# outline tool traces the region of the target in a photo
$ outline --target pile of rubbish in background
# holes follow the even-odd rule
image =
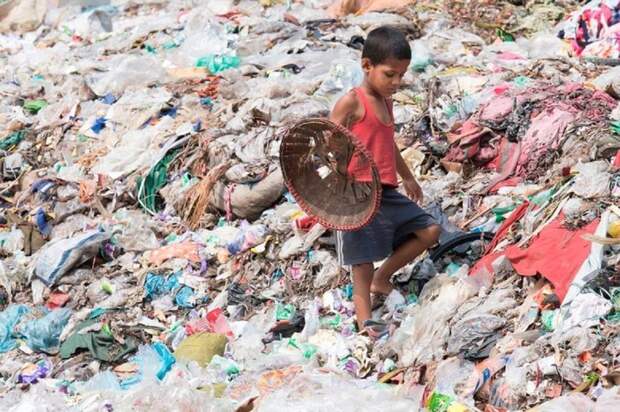
[[[540,411],[612,411],[620,405],[620,28],[620,1],[560,2],[266,0],[173,0],[3,0],[0,5],[0,407],[5,411],[192,410],[317,410]],[[333,235],[303,213],[286,191],[278,164],[278,139],[283,128],[304,117],[327,115],[337,98],[363,80],[359,60],[366,33],[384,23],[398,26],[411,38],[412,66],[394,100],[397,143],[424,188],[427,209],[443,224],[440,245],[394,276],[395,289],[374,316],[390,323],[391,334],[374,343],[356,332],[349,275],[337,264]]]

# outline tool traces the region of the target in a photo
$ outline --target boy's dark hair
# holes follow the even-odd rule
[[[411,60],[411,48],[403,32],[391,26],[382,26],[371,31],[368,35],[365,41],[362,53],[362,58],[368,58],[373,65],[380,64],[390,58],[394,58],[398,60]]]

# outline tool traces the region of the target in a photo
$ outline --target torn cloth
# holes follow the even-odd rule
[[[558,108],[554,108],[549,112],[541,112],[532,119],[529,129],[521,141],[521,151],[517,166],[517,174],[524,174],[527,170],[530,163],[536,164],[542,156],[552,149],[555,150],[559,149],[564,132],[569,124],[575,120],[575,115],[568,111]]]
[[[494,141],[497,135],[491,129],[480,126],[472,119],[467,121],[458,129],[453,133],[449,133],[447,137],[449,142],[453,145],[444,160],[455,162],[462,162],[467,159],[469,159],[480,165],[485,165],[497,157],[498,153],[497,145]]]
[[[138,347],[138,342],[135,338],[130,336],[125,339],[124,343],[117,342],[113,336],[102,330],[95,332],[90,332],[82,334],[79,331],[97,322],[96,320],[90,320],[84,322],[78,326],[79,328],[77,332],[67,338],[60,347],[60,357],[63,359],[68,359],[80,351],[87,350],[93,358],[106,362],[117,362],[127,355],[136,351]]]
[[[200,247],[197,243],[190,241],[182,241],[184,242],[173,243],[151,252],[150,259],[150,263],[156,266],[160,266],[164,262],[170,259],[177,258],[182,258],[198,264],[201,260],[199,252]]]
[[[513,268],[522,276],[532,276],[539,273],[552,283],[561,302],[566,295],[567,291],[580,267],[590,253],[591,243],[583,239],[581,235],[594,233],[598,225],[598,218],[586,226],[576,231],[571,231],[562,226],[563,216],[560,216],[546,226],[525,250],[515,245],[507,247],[505,254],[512,264]]]

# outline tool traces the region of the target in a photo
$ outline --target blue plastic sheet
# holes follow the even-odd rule
[[[51,311],[43,317],[26,323],[22,332],[30,348],[36,351],[48,352],[58,347],[60,343],[59,339],[63,329],[69,320],[72,312],[66,308]]]
[[[145,286],[145,298],[151,300],[164,295],[173,294],[175,303],[177,306],[185,308],[191,308],[195,306],[192,300],[194,293],[193,289],[187,286],[179,284],[178,274],[173,274],[167,277],[166,276],[149,273],[146,278],[144,288]]]
[[[137,364],[139,372],[133,376],[120,382],[121,389],[127,389],[141,382],[146,379],[151,379],[155,378],[159,380],[163,380],[172,367],[177,362],[174,356],[169,350],[166,345],[160,342],[156,342],[149,346],[147,345],[140,346],[137,354],[131,360],[131,362]]]
[[[160,359],[161,363],[159,370],[156,375],[159,380],[163,380],[167,373],[171,370],[172,366],[176,363],[176,360],[172,354],[168,349],[166,345],[160,342],[155,342],[157,343],[152,344],[152,348],[156,351]]]
[[[169,293],[177,287],[179,286],[178,278],[175,274],[171,275],[166,278],[165,276],[148,273],[145,282],[145,297],[148,299],[153,299],[158,297]]]
[[[94,133],[99,134],[106,126],[107,119],[104,117],[100,117],[95,120],[95,122],[91,127],[91,129]]]
[[[192,308],[194,305],[191,300],[194,294],[194,290],[187,286],[182,286],[178,291],[175,296],[175,302],[179,307],[188,308]]]
[[[0,353],[4,353],[13,349],[18,345],[14,337],[14,329],[23,315],[29,312],[29,309],[23,305],[11,305],[4,311],[0,313]]]
[[[39,208],[36,213],[36,222],[39,232],[45,236],[49,236],[51,232],[52,227],[51,226],[47,221],[47,219],[44,210],[41,208]]]
[[[113,94],[109,93],[108,93],[99,100],[103,102],[104,103],[110,105],[114,104],[117,100],[115,96]]]

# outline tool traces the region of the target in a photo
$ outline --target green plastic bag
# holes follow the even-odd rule
[[[36,100],[29,100],[25,101],[23,106],[25,110],[29,111],[32,114],[36,114],[42,109],[48,105],[47,101],[46,101],[42,99],[38,99]]]
[[[430,412],[446,412],[454,400],[451,396],[445,395],[434,391],[428,401],[427,407]]]
[[[137,182],[139,203],[145,210],[151,213],[155,213],[161,209],[161,199],[158,192],[162,188],[168,183],[168,168],[175,158],[179,150],[174,150],[164,156],[164,158],[151,169],[145,178],[140,177]]]
[[[512,34],[501,28],[497,28],[496,31],[497,36],[504,42],[514,42],[515,40],[514,36]]]
[[[548,332],[552,332],[554,329],[554,325],[553,327],[554,320],[557,314],[557,310],[546,310],[541,312],[541,322],[544,330]]]
[[[7,150],[12,147],[17,145],[18,144],[24,139],[25,135],[25,130],[22,130],[14,132],[5,138],[0,140],[0,150]]]
[[[233,68],[239,67],[240,63],[240,59],[238,56],[220,55],[214,55],[212,54],[199,58],[196,63],[196,67],[203,67],[208,69],[210,73],[215,74]]]
[[[293,319],[295,316],[296,312],[296,308],[291,304],[282,305],[284,304],[278,304],[276,308],[276,320],[281,321],[281,320],[285,320],[289,321]]]

